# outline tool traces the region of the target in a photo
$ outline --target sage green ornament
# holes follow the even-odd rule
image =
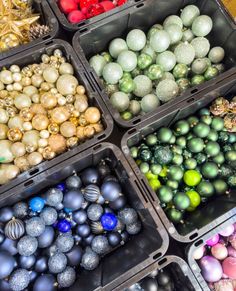
[[[219,73],[218,69],[216,67],[210,66],[210,68],[209,66],[204,74],[204,76],[206,80],[210,80],[216,77]]]
[[[166,80],[160,81],[161,82],[157,85],[156,90],[156,94],[159,99],[164,103],[169,101],[177,97],[179,93],[179,88],[176,82],[169,79],[164,79]]]
[[[111,84],[117,84],[122,77],[123,75],[123,71],[120,65],[116,63],[107,63],[103,69],[103,77],[106,82],[106,83]]]
[[[220,153],[220,146],[217,142],[213,141],[209,141],[206,145],[204,149],[204,152],[210,157],[214,157]]]
[[[161,81],[168,79],[169,80],[175,81],[175,77],[173,76],[174,75],[169,72],[165,72],[164,71],[163,76],[160,80]]]
[[[219,168],[218,168],[217,164],[216,164],[212,162],[206,162],[206,163],[202,165],[201,172],[203,176],[207,179],[212,179],[216,178],[219,172]]]
[[[163,72],[164,74],[162,67],[156,64],[151,65],[147,70],[147,73],[146,74],[150,80],[154,81],[155,80],[161,79],[163,76]]]
[[[176,122],[173,128],[176,135],[178,136],[185,135],[189,132],[190,128],[189,124],[188,122],[184,120],[179,120],[181,121]]]
[[[179,183],[176,181],[171,180],[167,180],[166,185],[167,186],[174,190],[177,190],[179,186]]]
[[[189,79],[185,78],[181,78],[177,80],[176,82],[178,85],[181,93],[182,92],[186,90],[186,89],[190,88],[190,83]]]
[[[176,138],[173,134],[169,142],[169,144],[175,144],[176,140]]]
[[[185,42],[186,42],[186,41],[190,43],[193,39],[195,37],[191,30],[192,29],[188,29],[183,31],[182,41]]]
[[[216,179],[218,180],[214,180],[212,183],[215,190],[215,193],[218,195],[222,195],[226,194],[227,190],[228,190],[228,186],[226,182],[225,181],[221,179]]]
[[[194,5],[187,5],[182,11],[180,16],[183,23],[185,27],[190,27],[195,19],[200,15],[200,11],[198,7]]]
[[[134,91],[136,85],[135,84],[133,80],[131,79],[126,78],[122,78],[119,82],[119,90],[125,93],[130,93]]]
[[[197,161],[193,158],[189,158],[185,160],[184,163],[184,167],[189,170],[192,170],[196,168],[197,166]]]
[[[120,38],[116,38],[112,40],[109,45],[109,52],[112,57],[116,59],[122,51],[128,50],[128,47],[124,39]]]
[[[174,208],[171,208],[167,210],[167,215],[170,220],[174,223],[178,223],[181,222],[183,217],[183,213],[180,211]]]
[[[124,72],[130,72],[134,70],[136,68],[137,64],[137,57],[135,53],[131,51],[127,50],[126,51],[122,51],[119,55],[117,59],[117,63],[120,65]]]
[[[181,165],[183,162],[183,156],[179,154],[174,154],[174,156],[172,160],[172,163],[175,165]]]
[[[139,166],[140,170],[142,174],[145,174],[149,172],[149,164],[146,162],[142,162]]]
[[[201,116],[200,120],[204,123],[208,125],[210,125],[212,121],[212,117],[208,115],[204,115],[202,116]]]
[[[190,200],[188,196],[184,193],[180,192],[178,192],[174,195],[173,199],[173,203],[176,208],[176,209],[181,210],[186,210],[190,205]]]
[[[146,76],[144,75],[140,75],[136,77],[135,76],[134,80],[133,80],[136,86],[135,90],[133,92],[136,96],[141,97],[143,97],[150,93],[151,93],[152,89],[152,83],[150,79]]]
[[[223,60],[225,56],[225,52],[223,48],[221,47],[213,47],[210,51],[208,56],[211,62],[215,64],[219,63]]]
[[[211,183],[207,181],[201,181],[197,186],[196,190],[199,195],[203,197],[207,197],[205,198],[211,197],[214,193],[214,188],[212,184],[213,183]]]
[[[111,54],[107,52],[102,52],[101,55],[105,60],[107,63],[114,61],[113,60]]]
[[[128,95],[126,93],[118,91],[111,95],[110,101],[113,107],[117,109],[120,112],[122,112],[128,109],[130,101]]]
[[[142,111],[146,113],[150,112],[154,110],[158,107],[160,106],[160,101],[155,94],[148,94],[142,98],[141,103],[141,107]]]
[[[173,158],[173,154],[169,147],[167,146],[163,147],[157,147],[154,152],[154,157],[157,163],[161,165],[165,165],[170,164]]]
[[[200,75],[195,75],[195,76],[191,78],[191,85],[194,86],[204,83],[206,81],[204,76]]]
[[[194,19],[192,26],[192,30],[195,35],[201,37],[203,37],[207,35],[211,32],[213,25],[212,19],[208,16],[206,15],[201,15]]]
[[[159,175],[162,170],[162,169],[161,165],[157,164],[152,164],[150,167],[150,169],[152,173],[152,174],[157,175]]]
[[[202,152],[202,151],[204,147],[204,142],[201,138],[197,137],[195,137],[193,138],[189,140],[188,140],[187,144],[187,148],[193,153],[198,153]]]
[[[130,72],[123,72],[122,80],[123,79],[132,79],[132,76]]]
[[[216,117],[218,116],[214,117],[213,117],[211,125],[211,128],[217,131],[219,131],[223,130],[224,126],[224,120],[220,117]]]
[[[133,117],[132,113],[128,111],[125,111],[121,113],[121,118],[125,120],[126,121],[128,121],[132,119]]]
[[[196,37],[191,41],[191,45],[194,47],[195,53],[195,57],[198,58],[204,58],[208,53],[210,49],[210,44],[207,38],[203,37]]]
[[[154,134],[149,134],[146,138],[146,144],[149,146],[153,146],[157,144],[158,140],[157,136]]]
[[[149,30],[147,34],[147,39],[150,40],[151,36],[156,32],[160,30],[163,30],[163,26],[159,24],[156,24],[152,26]]]
[[[231,151],[227,151],[225,154],[225,158],[229,163],[234,162],[236,161],[236,151],[234,150],[229,150]]]
[[[168,143],[170,140],[172,136],[172,132],[169,128],[165,127],[160,128],[157,132],[157,137],[160,142],[164,143]]]
[[[207,137],[210,131],[210,127],[206,124],[202,122],[199,122],[198,124],[193,127],[193,133],[198,137],[203,138]]]
[[[195,59],[191,66],[191,69],[194,74],[200,75],[204,73],[207,69],[208,67],[208,63],[207,65],[206,59],[202,58],[198,58],[196,59]]]
[[[99,77],[103,76],[102,75],[103,70],[105,66],[107,63],[105,59],[103,59],[105,58],[99,55],[96,55],[91,58],[90,57],[89,63],[90,65],[94,70]]]
[[[190,126],[191,127],[195,126],[199,121],[199,119],[195,116],[191,116],[187,118],[187,120]]]
[[[181,40],[183,35],[182,30],[179,25],[174,24],[170,24],[165,27],[165,31],[169,34],[170,40],[170,44],[172,45],[177,43]]]
[[[150,40],[150,45],[153,49],[156,52],[160,53],[166,51],[170,45],[170,39],[169,35],[166,31],[162,30],[158,30],[160,31],[156,31],[151,37]]]
[[[180,146],[181,148],[185,148],[187,143],[187,141],[185,137],[181,136],[179,137],[177,137],[176,141],[176,145]]]
[[[164,30],[168,25],[172,24],[175,24],[179,26],[182,30],[183,26],[183,23],[180,17],[175,15],[171,15],[169,16],[164,20],[163,24]]]
[[[186,78],[188,74],[189,70],[189,68],[184,64],[178,64],[174,67],[173,74],[176,79],[182,78]]]
[[[181,64],[183,64],[190,65],[193,61],[195,57],[195,52],[194,47],[190,44],[186,42],[187,43],[181,43],[175,48],[174,53],[176,57],[176,61]]]
[[[166,51],[159,54],[158,55],[156,59],[156,63],[161,66],[162,69],[166,72],[168,72],[172,70],[176,64],[176,58],[173,52],[170,51]]]
[[[135,116],[139,114],[141,111],[141,105],[139,101],[135,100],[131,100],[130,103],[128,110]]]
[[[146,69],[148,67],[152,64],[152,58],[151,56],[147,54],[141,53],[138,57],[138,67],[141,69]]]
[[[205,60],[207,64],[207,65],[209,68],[212,64],[209,58],[206,57],[202,59]]]
[[[126,38],[126,42],[130,50],[135,51],[140,51],[145,47],[146,43],[146,36],[144,32],[142,30],[138,29],[132,29],[128,34]]]
[[[167,177],[168,175],[168,179],[173,180],[179,181],[181,180],[183,176],[183,172],[182,168],[178,166],[173,165],[169,167]]]
[[[134,146],[135,147],[131,147],[130,150],[131,157],[134,159],[137,159],[138,155],[138,148]]]
[[[162,203],[168,203],[172,200],[173,196],[173,192],[171,188],[167,186],[161,186],[158,191],[158,197]]]
[[[214,157],[213,157],[212,161],[218,165],[222,165],[225,161],[224,154],[221,152],[218,154]]]

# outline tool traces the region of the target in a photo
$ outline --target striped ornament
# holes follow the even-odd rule
[[[100,195],[100,190],[98,186],[92,184],[90,185],[89,185],[85,187],[83,192],[84,196],[85,199],[90,202],[96,202],[98,199]]]
[[[99,222],[92,222],[90,226],[91,228],[92,233],[97,234],[102,234],[104,231],[102,224]]]
[[[23,221],[14,218],[8,222],[5,227],[4,234],[5,232],[6,237],[10,238],[8,239],[16,240],[23,236],[25,229]]]

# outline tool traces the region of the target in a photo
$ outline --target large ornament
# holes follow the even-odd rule
[[[23,236],[25,231],[24,223],[21,220],[13,218],[13,219],[8,222],[5,227],[4,232],[7,237],[13,240],[16,240]]]
[[[67,233],[66,234],[62,234],[58,236],[55,243],[59,251],[63,253],[65,252],[69,252],[72,248],[74,244],[74,239],[72,235]]]
[[[125,224],[128,225],[133,223],[137,221],[138,220],[138,216],[136,211],[132,208],[126,208],[120,211],[119,212],[118,216],[121,221]]]
[[[106,253],[109,249],[109,244],[107,239],[106,236],[102,235],[98,235],[97,237],[96,235],[92,241],[91,246],[92,250],[98,254],[102,255]]]
[[[51,206],[54,207],[55,207],[61,203],[63,199],[63,192],[60,190],[56,188],[53,188],[49,189],[46,193],[46,203]]]
[[[27,288],[30,282],[30,275],[29,271],[28,271],[24,269],[18,269],[12,273],[9,280],[9,283],[11,290],[15,291],[19,291],[23,290]]]
[[[55,232],[53,228],[54,227],[48,226],[46,226],[44,231],[41,235],[37,237],[38,241],[38,247],[41,248],[45,248],[50,246],[53,242],[55,234]]]
[[[49,270],[51,273],[55,273],[55,274],[63,272],[65,270],[67,263],[67,257],[62,253],[57,253],[55,254],[49,258],[48,264]]]
[[[64,196],[63,202],[64,206],[65,207],[72,210],[72,211],[80,209],[84,201],[84,199],[82,193],[78,190],[69,190]]]
[[[100,190],[98,186],[92,184],[87,186],[86,186],[83,191],[84,197],[87,201],[92,202],[96,202],[98,199],[100,195]]]
[[[65,288],[72,286],[76,279],[76,274],[75,270],[71,267],[66,267],[66,269],[61,273],[57,275],[57,281],[60,287]]]
[[[56,280],[54,276],[50,274],[44,274],[40,276],[36,279],[36,280],[33,286],[33,291],[46,291],[44,290],[51,291],[55,291],[56,289],[56,285],[55,287]]]
[[[33,237],[37,237],[41,235],[44,232],[45,228],[45,224],[42,218],[38,217],[34,217],[30,219],[26,222],[26,230],[27,234]]]
[[[202,271],[203,278],[208,282],[213,283],[218,281],[222,278],[223,272],[222,267],[219,261],[216,259],[210,256],[204,256],[200,261],[200,267]],[[214,272],[211,271],[214,270]]]
[[[54,208],[50,207],[45,207],[47,208],[44,208],[40,214],[40,216],[43,220],[46,226],[47,225],[51,225],[55,223],[57,219],[57,215],[58,216],[57,212]]]
[[[16,262],[14,258],[9,252],[5,251],[0,251],[0,260],[1,264],[0,273],[0,279],[3,279],[9,276],[12,272],[14,268]]]
[[[23,236],[19,241],[17,245],[17,249],[20,255],[25,256],[29,256],[33,254],[34,254],[38,247],[38,242],[36,238],[35,237],[27,236]]]
[[[99,257],[95,252],[90,249],[87,249],[85,253],[84,253],[82,257],[81,266],[83,267],[87,270],[94,270],[99,264]]]
[[[120,185],[116,182],[110,181],[106,181],[108,182],[104,182],[101,187],[101,194],[103,195],[104,199],[110,201],[114,201],[118,198],[121,193],[121,189]]]
[[[97,204],[92,204],[88,207],[87,212],[88,218],[92,221],[98,221],[102,215],[103,213],[103,207],[101,205]]]

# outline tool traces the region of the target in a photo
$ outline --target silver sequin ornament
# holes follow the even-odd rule
[[[23,237],[19,240],[19,241],[17,245],[17,249],[20,255],[25,256],[29,256],[33,254],[34,254],[37,249],[38,245],[38,242],[36,238],[27,235]]]
[[[76,279],[76,274],[75,270],[71,267],[66,267],[66,269],[61,273],[57,275],[57,281],[60,287],[63,288],[67,288],[71,286],[72,286]]]
[[[56,188],[53,188],[49,189],[46,193],[46,203],[51,206],[55,207],[61,203],[63,199],[63,192],[60,190]]]
[[[72,248],[74,245],[74,239],[72,235],[67,233],[66,233],[59,235],[57,238],[55,243],[59,251],[64,253],[65,252],[69,252]]]
[[[68,189],[76,189],[80,188],[82,184],[81,180],[78,176],[74,175],[75,176],[72,176],[66,179],[66,185]]]
[[[92,250],[98,254],[100,254],[101,255],[106,253],[109,249],[109,244],[107,238],[103,235],[98,235],[97,237],[96,235],[92,241],[91,246]]]
[[[14,291],[19,291],[23,290],[28,287],[28,286],[30,282],[30,274],[27,270],[23,269],[18,269],[12,273],[10,277],[9,282],[10,288]]]
[[[88,218],[93,221],[98,221],[102,215],[103,213],[103,207],[101,205],[97,204],[92,204],[88,207],[87,212]]]
[[[54,208],[50,207],[45,207],[47,208],[44,208],[40,214],[40,216],[43,220],[46,226],[47,225],[51,225],[55,223],[57,219],[58,216],[57,212]]]
[[[49,258],[48,264],[49,270],[52,273],[60,273],[64,271],[66,267],[67,263],[67,257],[62,253],[57,253],[55,254]]]
[[[138,217],[137,212],[132,208],[126,208],[118,212],[118,218],[125,224],[127,224],[125,225],[131,224],[137,221]]]
[[[82,259],[81,266],[85,268],[87,270],[94,270],[99,264],[99,257],[95,252],[90,249],[87,249],[85,253],[83,254]]]
[[[14,217],[19,218],[25,218],[23,217],[27,216],[28,206],[25,202],[20,202],[16,203],[13,207]]]
[[[34,217],[26,221],[26,230],[27,234],[33,237],[37,237],[41,235],[44,232],[45,228],[45,224],[43,219],[39,217]]]
[[[17,240],[18,239],[24,235],[25,229],[23,221],[14,218],[8,222],[5,227],[4,232],[7,237],[13,240]]]

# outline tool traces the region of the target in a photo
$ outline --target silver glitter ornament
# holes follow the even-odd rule
[[[87,212],[88,218],[93,221],[98,221],[102,215],[103,213],[103,207],[101,205],[97,204],[92,204],[88,207]]]
[[[19,291],[23,290],[28,287],[28,286],[30,282],[30,274],[27,270],[23,269],[18,269],[12,273],[10,277],[9,282],[10,288],[14,291]]]
[[[36,238],[28,235],[27,235],[23,237],[19,240],[19,241],[17,245],[17,249],[20,255],[25,256],[30,256],[30,255],[34,254],[37,249],[38,245],[38,242]]]
[[[47,225],[51,225],[55,223],[57,219],[58,216],[57,212],[54,208],[50,207],[45,207],[47,208],[44,208],[40,214],[40,216],[43,220],[46,226]]]
[[[23,217],[27,216],[28,206],[25,202],[20,202],[16,203],[13,207],[14,217],[19,218],[25,218]]]
[[[25,229],[23,221],[14,218],[8,222],[5,227],[4,232],[7,237],[13,240],[17,240],[18,239],[24,235]]]
[[[45,224],[43,219],[39,217],[34,217],[26,221],[26,230],[27,234],[33,237],[37,237],[41,235],[44,232],[45,228]]]
[[[63,192],[60,190],[56,188],[53,188],[49,189],[46,193],[46,203],[51,206],[55,207],[62,202],[63,198]]]
[[[76,189],[80,188],[82,184],[81,180],[78,176],[74,175],[75,176],[72,176],[66,179],[66,185],[68,189]]]
[[[104,231],[102,224],[99,222],[92,222],[90,226],[92,233],[97,234],[102,234]]]
[[[59,287],[63,288],[67,288],[71,286],[72,286],[76,279],[76,274],[75,270],[71,267],[66,267],[66,269],[61,273],[57,275],[57,281],[59,285]]]
[[[82,259],[81,266],[85,268],[87,270],[94,270],[99,264],[99,257],[95,252],[90,249],[87,249],[85,253],[83,254]]]
[[[126,226],[126,231],[131,235],[135,235],[139,233],[141,229],[141,222],[139,221],[137,221],[131,224],[127,225]]]
[[[93,240],[92,239],[91,247],[94,252],[96,252],[96,253],[101,255],[106,253],[109,249],[109,245],[108,241],[106,237],[102,235],[97,235],[99,236],[95,236]]]
[[[84,197],[87,201],[92,202],[96,202],[98,199],[100,195],[100,191],[99,187],[93,184],[86,186],[83,191]]]
[[[64,271],[66,267],[67,263],[67,257],[62,253],[57,253],[55,254],[49,258],[48,264],[49,270],[52,273],[60,273]]]
[[[131,224],[137,221],[138,217],[137,212],[132,208],[126,208],[118,212],[118,218],[125,224],[127,224],[125,225]]]
[[[64,253],[65,252],[69,252],[72,248],[74,245],[74,239],[72,235],[67,233],[66,233],[59,235],[57,238],[55,243],[59,251]]]

